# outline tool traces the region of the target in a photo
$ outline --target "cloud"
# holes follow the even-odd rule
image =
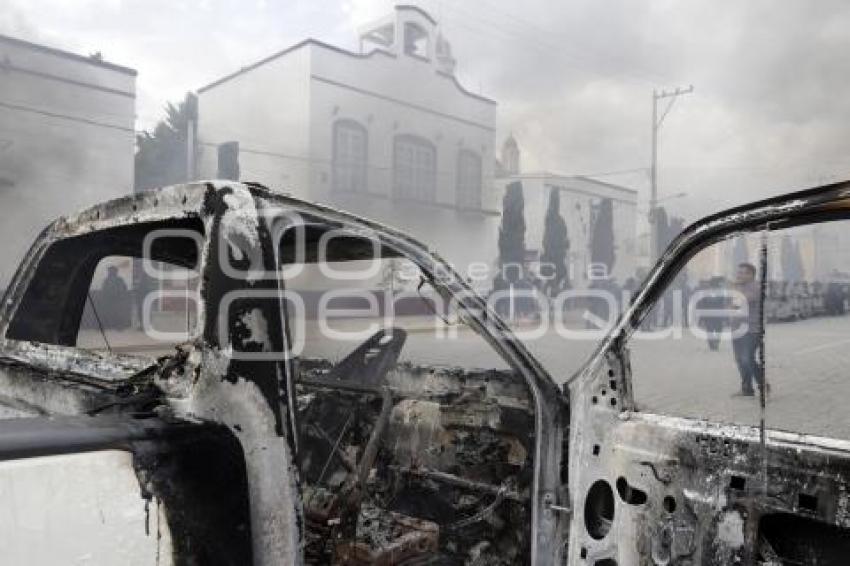
[[[106,60],[138,70],[137,93],[138,127],[150,129],[161,116],[165,102],[181,100],[186,93],[301,40],[308,35],[320,37],[336,42],[342,39],[333,33],[342,17],[336,7],[323,3],[301,1],[244,3],[236,0],[211,0],[203,2],[160,0],[76,0],[72,2],[60,0],[0,0],[0,33],[83,54],[100,51]]]
[[[649,166],[651,95],[653,89],[695,84],[695,92],[678,100],[661,130],[660,193],[689,192],[689,198],[670,203],[692,219],[708,211],[850,174],[850,97],[842,96],[850,82],[850,5],[837,0],[814,3],[735,2],[730,0],[632,2],[581,0],[569,3],[528,0],[521,4],[491,1],[469,4],[432,2],[434,8],[444,6],[443,22],[457,51],[462,78],[487,85],[485,93],[499,100],[500,135],[512,129],[525,153],[524,161],[536,167],[572,173],[615,170]],[[640,172],[620,180],[645,189],[648,175]]]
[[[514,131],[529,167],[571,173],[605,172],[649,166],[651,90],[693,83],[696,91],[676,102],[661,131],[659,179],[661,194],[688,191],[689,197],[670,204],[692,219],[707,211],[850,174],[850,84],[850,5],[840,0],[777,3],[767,0],[626,1],[596,0],[453,1],[422,0],[418,3],[440,21],[458,60],[458,76],[464,85],[499,101],[498,136]],[[138,111],[141,126],[149,126],[160,116],[163,103],[311,35],[352,49],[356,44],[356,27],[388,12],[394,3],[387,0],[342,0],[338,2],[210,0],[202,4],[161,0],[83,0],[70,9],[60,0],[0,0],[0,32],[83,53],[102,51],[107,60],[138,68]],[[642,172],[604,178],[647,189],[647,174]]]

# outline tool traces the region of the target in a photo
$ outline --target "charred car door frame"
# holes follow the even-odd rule
[[[754,563],[758,559],[776,559],[775,542],[805,532],[825,533],[816,540],[799,540],[800,546],[818,547],[818,563],[832,563],[846,551],[848,542],[847,492],[850,487],[850,442],[770,430],[766,440],[757,427],[708,422],[639,412],[633,397],[628,342],[657,300],[690,258],[707,246],[740,232],[776,229],[850,218],[850,182],[841,182],[750,204],[704,218],[685,229],[661,256],[632,303],[589,360],[564,386],[570,392],[571,410],[569,479],[574,511],[570,534],[569,563],[631,564],[651,558],[656,563],[674,563],[683,558],[694,564]]]
[[[57,221],[39,237],[6,293],[0,322],[4,385],[30,387],[33,399],[49,397],[66,406],[50,403],[33,407],[42,416],[67,415],[82,427],[110,426],[105,418],[121,420],[104,439],[97,430],[81,431],[81,438],[94,437],[94,447],[119,447],[133,452],[140,484],[165,501],[175,545],[175,559],[264,564],[301,563],[304,536],[301,492],[294,466],[295,438],[291,399],[293,371],[285,356],[265,361],[233,361],[223,354],[232,346],[262,346],[279,353],[287,350],[281,285],[274,277],[264,282],[237,276],[218,265],[218,252],[232,244],[241,249],[233,258],[254,256],[262,270],[273,273],[277,267],[271,231],[263,211],[268,207],[287,209],[356,231],[368,229],[419,266],[447,302],[454,301],[467,312],[466,322],[496,350],[522,378],[534,402],[533,490],[531,496],[531,563],[555,564],[567,533],[565,435],[569,414],[565,396],[509,329],[447,264],[416,240],[362,218],[272,192],[259,185],[211,182],[180,186],[130,196],[96,206],[70,218]],[[141,359],[74,349],[68,321],[57,325],[59,340],[12,339],[5,336],[49,246],[58,241],[107,230],[189,218],[203,223],[204,238],[197,264],[201,277],[198,321],[203,334],[168,360],[147,368]],[[231,311],[221,311],[233,335],[220,335],[219,301],[235,292],[260,289],[263,297],[246,293]],[[248,312],[260,312],[268,324],[267,345],[256,343],[244,320]],[[128,378],[137,375],[150,396],[121,398]],[[210,437],[202,458],[184,448],[200,437]],[[19,440],[10,426],[6,452],[15,456]],[[42,427],[45,443],[53,442],[57,427]],[[230,554],[214,550],[229,539],[235,544]],[[86,450],[73,437],[63,451]],[[141,433],[133,421],[141,416],[151,423]],[[217,502],[240,526],[228,523],[216,506]],[[227,474],[203,473],[223,469]]]
[[[457,304],[467,315],[466,321],[522,378],[531,394],[535,413],[534,479],[532,492],[531,563],[536,565],[557,564],[566,539],[568,515],[564,514],[566,507],[566,443],[565,434],[569,417],[567,398],[540,364],[514,335],[508,326],[448,263],[417,241],[402,233],[353,215],[318,205],[305,206],[301,203],[275,195],[268,195],[269,201],[277,203],[303,218],[355,234],[369,233],[417,266],[447,304]]]
[[[11,459],[57,453],[70,453],[115,448],[132,452],[143,497],[155,496],[166,502],[177,563],[268,564],[300,563],[301,507],[293,464],[283,370],[279,361],[232,361],[222,354],[230,344],[220,341],[218,312],[210,310],[229,292],[248,297],[222,316],[233,323],[248,310],[256,310],[270,322],[269,347],[279,353],[282,349],[279,300],[253,300],[254,281],[227,274],[210,256],[230,236],[221,229],[224,216],[236,212],[236,225],[253,231],[241,242],[244,255],[258,253],[262,269],[275,270],[268,231],[255,213],[252,222],[243,223],[267,190],[236,183],[201,183],[155,191],[104,203],[73,217],[56,221],[40,235],[6,292],[0,327],[3,333],[0,366],[0,384],[5,392],[22,393],[22,407],[35,415],[5,427],[0,439],[1,456]],[[181,222],[187,219],[203,222],[204,236],[196,265],[202,276],[198,319],[203,335],[168,360],[152,366],[140,358],[84,350],[73,346],[81,309],[77,303],[65,310],[67,296],[83,297],[86,291],[79,284],[94,265],[71,266],[74,277],[42,330],[33,318],[31,340],[26,328],[9,338],[16,311],[38,279],[38,269],[52,245],[114,229],[143,231],[162,222]],[[65,425],[39,421],[66,415]],[[228,341],[246,337],[241,331],[222,337]],[[143,403],[137,403],[136,386],[144,387]],[[278,288],[272,282],[266,295],[275,299]],[[134,246],[131,255],[140,255]]]

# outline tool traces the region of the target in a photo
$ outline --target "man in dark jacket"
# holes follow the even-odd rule
[[[131,307],[130,294],[127,286],[123,279],[118,272],[118,268],[114,266],[109,266],[107,276],[104,281],[99,294],[100,302],[105,306],[104,310],[108,313],[108,318],[104,321],[108,327],[116,329],[125,329],[129,327],[131,323]]]
[[[736,300],[741,302],[737,305],[741,314],[733,319],[733,351],[742,382],[742,386],[739,395],[746,396],[754,396],[753,381],[762,389],[764,381],[757,355],[760,342],[762,321],[760,312],[759,291],[755,280],[756,272],[755,266],[749,263],[740,263],[737,268],[736,278],[733,288],[737,293]]]

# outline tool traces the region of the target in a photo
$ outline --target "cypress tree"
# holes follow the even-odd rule
[[[498,241],[500,274],[510,283],[515,282],[522,277],[522,268],[525,258],[525,239],[524,202],[521,182],[512,182],[507,186],[503,201],[503,210]],[[507,264],[510,268],[504,269]]]
[[[604,265],[606,274],[609,278],[616,260],[615,255],[613,221],[613,205],[611,199],[603,198],[596,208],[596,212],[592,227],[590,247],[591,263],[598,265]]]
[[[566,223],[560,212],[560,191],[553,187],[550,191],[549,200],[545,220],[542,247],[541,263],[546,266],[547,272],[542,273],[547,279],[544,290],[549,296],[553,296],[559,291],[569,286],[568,270],[566,261],[570,245]]]

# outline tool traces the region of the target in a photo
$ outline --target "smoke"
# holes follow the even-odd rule
[[[0,286],[5,286],[35,237],[50,222],[59,216],[129,192],[132,186],[133,116],[133,77],[61,55],[52,54],[12,41],[0,39],[0,59],[3,63],[0,84],[0,207],[3,211],[3,221],[0,225]],[[104,91],[103,88],[122,90],[130,95],[120,95]]]
[[[571,2],[532,0],[521,3],[491,0],[470,3],[423,0],[417,2],[440,22],[458,60],[458,78],[466,88],[498,100],[498,140],[513,130],[529,170],[545,169],[569,174],[602,173],[601,179],[646,189],[649,160],[651,89],[694,84],[696,91],[678,101],[665,121],[660,138],[659,179],[660,195],[687,192],[689,197],[668,203],[673,213],[692,219],[713,210],[784,191],[850,176],[850,99],[840,94],[847,91],[846,54],[850,52],[850,5],[840,0],[777,5],[769,1],[700,0],[686,3],[579,0]],[[347,48],[356,49],[356,27],[389,12],[394,3],[388,0],[341,0],[335,3],[216,2],[191,5],[160,0],[146,3],[76,2],[74,10],[60,9],[58,0],[5,0],[0,15],[0,32],[37,40],[84,53],[102,49],[108,59],[124,62],[140,70],[138,113],[141,127],[153,127],[166,101],[181,99],[184,93],[310,36]],[[607,175],[624,169],[635,171],[622,175]]]

